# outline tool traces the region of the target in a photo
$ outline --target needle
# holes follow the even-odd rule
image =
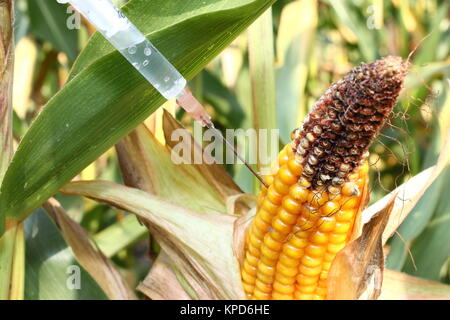
[[[235,147],[226,139],[224,137],[219,130],[217,130],[214,126],[212,122],[206,123],[206,125],[208,129],[214,130],[221,139],[236,156],[239,160],[241,160],[244,164],[260,182],[267,188],[269,188],[268,184],[264,181],[264,180],[243,158],[237,151]]]
[[[109,0],[56,0],[61,3],[69,3],[97,28],[97,29],[129,62],[159,93],[167,99],[171,99],[176,98],[179,105],[184,109],[195,119],[199,121],[205,126],[216,131],[224,142],[257,178],[264,186],[268,187],[260,175],[238,154],[233,145],[226,140],[218,130],[214,128],[209,116],[204,108],[192,94],[187,87],[187,81],[182,75],[157,49],[121,11]]]
[[[267,188],[269,188],[267,184],[264,180],[245,160],[237,151],[235,147],[224,137],[220,131],[215,128],[211,118],[204,108],[197,99],[193,96],[191,91],[185,88],[181,94],[177,97],[177,101],[178,105],[188,112],[191,116],[209,129],[213,130],[217,134],[230,150],[232,150],[236,157],[244,163],[244,164],[259,181]]]

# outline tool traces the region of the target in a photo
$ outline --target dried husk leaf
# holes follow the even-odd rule
[[[237,212],[247,212],[250,206],[251,197],[244,197],[242,200],[240,191],[222,167],[217,165],[188,165],[182,164],[176,165],[172,163],[169,147],[161,145],[145,125],[141,125],[116,146],[123,177],[126,185],[137,188],[172,201],[186,208],[196,211],[209,214],[220,214],[231,213],[230,208],[225,209],[225,202]],[[174,278],[174,269],[175,264],[163,250],[164,260],[168,262],[164,264],[157,261],[140,287],[147,296],[154,299],[169,295],[174,299],[178,299],[179,295],[175,293],[161,292],[161,288],[167,287],[166,279],[177,281],[179,288],[181,282],[184,289],[195,293],[190,295],[194,298],[202,297],[211,298],[210,293],[198,284],[196,278],[189,273],[184,276],[184,281],[178,281],[180,276]],[[168,112],[164,112],[165,133],[170,136],[174,129],[184,129]],[[197,153],[202,151],[189,134],[191,141]],[[230,200],[222,201],[226,194],[233,195]],[[184,182],[189,183],[189,187],[183,186]],[[156,290],[153,294],[150,288]],[[216,188],[210,188],[212,184]],[[178,183],[182,179],[183,183]],[[165,271],[167,275],[162,275]]]
[[[175,273],[172,268],[172,264],[169,257],[165,252],[161,252],[155,261],[148,275],[139,285],[137,289],[153,300],[188,300],[192,299],[180,283]]]
[[[256,213],[256,207],[254,207],[244,215],[240,217],[235,221],[234,232],[233,250],[238,260],[241,267],[245,258],[245,237],[247,230],[250,226],[253,219]]]
[[[382,288],[382,292],[379,298],[381,300],[450,300],[450,286],[441,283],[414,277],[403,273],[390,270],[385,270],[384,275],[384,279]]]
[[[233,216],[204,214],[186,209],[139,190],[108,182],[95,181],[91,182],[71,182],[61,190],[68,194],[85,196],[136,214],[145,223],[149,230],[170,258],[172,262],[189,283],[192,288],[202,288],[197,293],[199,299],[244,299],[245,297],[242,287],[238,261],[233,251],[234,224],[237,218]]]
[[[189,143],[191,152],[190,159],[203,159],[202,164],[197,164],[193,163],[192,166],[198,169],[198,170],[217,193],[221,196],[224,202],[229,197],[237,194],[241,194],[242,190],[237,186],[231,177],[222,166],[216,163],[202,148],[194,139],[190,134],[188,141],[175,141],[171,138],[174,131],[180,129],[184,129],[184,127],[168,112],[164,110],[163,117],[163,128],[166,144],[170,149],[177,145]]]
[[[98,249],[85,230],[68,216],[57,200],[50,198],[43,206],[58,227],[61,231],[62,235],[74,253],[78,261],[99,285],[110,299],[117,300],[125,300],[136,299],[134,292],[129,286],[111,261]]]
[[[183,207],[199,212],[211,214],[225,214],[226,210],[225,205],[220,196],[217,192],[211,188],[209,183],[203,176],[196,167],[186,164],[176,164],[172,161],[170,151],[164,146],[160,144],[145,125],[141,124],[129,135],[120,142],[116,147],[118,154],[120,166],[125,183],[128,186],[140,189],[149,193],[154,194],[171,201]]]
[[[395,196],[391,201],[389,205],[372,217],[370,221],[363,226],[361,235],[356,239],[348,243],[345,248],[337,254],[331,266],[328,277],[328,288],[327,299],[334,300],[354,300],[362,298],[369,299],[375,299],[380,296],[384,265],[384,259],[382,241],[382,235],[385,228],[394,204]]]
[[[226,211],[228,215],[235,215],[239,216],[244,215],[251,209],[256,207],[257,201],[257,197],[253,194],[248,194],[243,193],[228,197],[226,200]]]

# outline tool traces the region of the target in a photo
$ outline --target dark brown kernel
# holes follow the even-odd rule
[[[314,154],[318,156],[319,157],[321,157],[324,153],[324,152],[321,148],[315,147],[314,150]]]
[[[408,65],[399,57],[389,56],[374,62],[362,64],[351,71],[342,79],[333,84],[324,94],[315,105],[303,124],[301,131],[294,131],[292,135],[294,148],[297,154],[308,156],[303,159],[302,163],[304,167],[303,175],[306,180],[312,182],[305,187],[315,189],[323,185],[329,190],[340,191],[336,186],[344,183],[350,173],[356,169],[367,155],[367,151],[370,144],[380,131],[395,104],[400,91],[403,85],[404,78],[407,73]]]

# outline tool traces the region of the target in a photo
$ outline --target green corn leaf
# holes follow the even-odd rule
[[[26,268],[25,299],[54,300],[64,300],[107,299],[105,294],[87,272],[80,266],[58,230],[46,213],[41,209],[35,211],[25,223],[26,243]],[[79,279],[75,278],[79,275]]]
[[[30,29],[35,36],[40,39],[49,42],[57,50],[66,53],[71,60],[75,59],[78,52],[78,34],[76,29],[70,29],[67,23],[69,20],[76,13],[67,11],[67,6],[60,5],[57,1],[39,0],[28,0],[28,14],[30,21]]]
[[[432,280],[439,281],[441,270],[450,255],[450,243],[448,240],[448,231],[450,227],[450,198],[445,193],[441,193],[441,198],[432,218],[425,229],[413,243],[411,249],[411,253],[414,258],[414,263],[410,260],[406,260],[405,264],[404,271],[410,274],[420,277]],[[442,189],[447,191],[450,186],[450,165],[444,173],[445,175],[445,184]]]
[[[94,36],[84,52],[79,58],[73,72],[74,77],[59,93],[50,100],[24,137],[5,176],[0,195],[0,213],[13,220],[22,220],[90,163],[118,141],[146,118],[162,104],[164,100],[118,52],[114,51],[98,36]],[[181,5],[177,0],[161,1],[131,0],[124,11],[183,74],[189,79],[199,72],[202,68],[275,1],[274,0],[212,1],[193,0]]]

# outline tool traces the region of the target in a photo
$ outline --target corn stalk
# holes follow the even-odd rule
[[[2,180],[13,154],[12,137],[12,91],[13,69],[14,54],[13,31],[14,4],[12,0],[2,0],[0,3],[0,182]],[[0,299],[13,298],[21,298],[23,290],[23,268],[18,267],[23,266],[23,241],[17,241],[23,238],[23,228],[17,224],[7,225],[7,232],[0,239]],[[0,220],[0,230],[6,221]],[[14,283],[21,284],[15,287]],[[13,268],[14,263],[18,268]]]

